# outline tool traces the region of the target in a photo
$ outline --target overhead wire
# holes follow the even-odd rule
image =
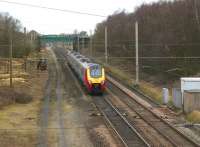
[[[41,6],[32,4],[24,3],[14,2],[12,1],[0,0],[0,2],[5,3],[17,5],[23,6],[36,8],[45,9],[56,11],[71,13],[75,14],[86,15],[98,17],[102,17],[105,18],[108,17],[103,15],[92,13],[90,13],[78,11],[66,9],[54,8],[53,7]]]

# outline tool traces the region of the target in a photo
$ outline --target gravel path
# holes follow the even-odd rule
[[[38,147],[46,147],[48,146],[47,131],[48,123],[49,111],[49,107],[50,99],[52,92],[51,92],[53,87],[53,83],[55,76],[53,64],[51,61],[50,64],[47,66],[49,67],[48,70],[49,75],[48,80],[46,84],[45,91],[46,89],[45,94],[43,99],[44,101],[42,107],[40,120],[39,125],[40,125],[40,129],[38,135]]]

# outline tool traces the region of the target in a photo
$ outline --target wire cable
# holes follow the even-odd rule
[[[36,5],[25,3],[13,2],[4,0],[0,0],[0,2],[5,3],[17,5],[29,7],[38,8],[51,10],[55,11],[59,11],[64,12],[77,14],[86,15],[98,17],[102,17],[106,18],[107,16],[97,14],[91,13],[89,13],[77,11],[65,9],[62,9],[50,7]]]

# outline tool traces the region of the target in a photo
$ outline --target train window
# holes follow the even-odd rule
[[[84,58],[79,61],[84,62],[88,62],[86,63],[91,62],[88,60],[90,59]]]
[[[77,59],[78,57],[78,59],[82,57],[83,56],[78,55],[80,56],[76,56]]]
[[[90,63],[91,62],[88,58],[88,60],[86,60],[86,63]]]
[[[79,61],[84,62],[86,61],[86,59],[82,59]]]
[[[90,67],[90,76],[94,78],[97,78],[101,76],[102,74],[102,67],[99,65],[94,65]]]
[[[89,60],[87,57],[86,62],[90,63],[88,62],[91,62],[90,59]]]

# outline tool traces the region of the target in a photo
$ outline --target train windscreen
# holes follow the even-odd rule
[[[102,67],[99,65],[93,65],[95,66],[91,66],[90,69],[90,76],[94,78],[97,78],[102,76]]]

